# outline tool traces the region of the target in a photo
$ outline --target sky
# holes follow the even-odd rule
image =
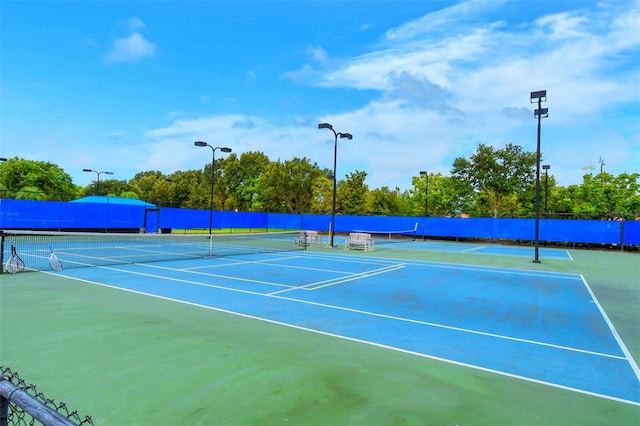
[[[412,179],[422,170],[449,176],[455,157],[469,158],[480,144],[503,148],[508,142],[536,152],[537,126],[529,93],[546,89],[549,116],[541,120],[541,159],[559,185],[581,184],[583,174],[603,170],[613,174],[640,173],[640,0],[438,0],[178,1],[114,1],[0,0],[0,156],[52,162],[65,170],[77,185],[88,186],[97,175],[81,171],[85,168],[115,173],[110,178],[129,181],[138,172],[158,170],[164,173],[203,169],[211,160],[211,149],[193,146],[197,139],[236,153],[263,152],[273,161],[305,157],[322,168],[333,169],[335,137],[330,130],[317,128],[320,122],[329,122],[337,132],[351,133],[354,139],[338,139],[336,176],[340,179],[357,171],[366,171],[368,188],[412,189]],[[216,150],[216,158],[229,155]]]

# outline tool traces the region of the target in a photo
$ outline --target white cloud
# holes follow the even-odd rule
[[[455,157],[471,155],[478,143],[497,145],[515,143],[530,151],[535,151],[536,125],[529,100],[529,91],[547,89],[550,117],[543,122],[543,156],[561,185],[580,182],[585,164],[596,164],[599,154],[606,158],[608,170],[636,172],[640,163],[637,126],[621,120],[618,129],[594,122],[602,112],[638,102],[638,68],[637,53],[640,43],[637,29],[640,25],[638,8],[595,8],[547,15],[524,24],[488,18],[486,10],[497,13],[504,1],[475,0],[460,3],[387,31],[378,48],[365,55],[335,61],[323,47],[309,47],[310,63],[283,75],[288,79],[324,87],[378,91],[373,100],[351,111],[319,118],[300,118],[297,123],[283,124],[256,117],[240,115],[214,116],[191,120],[177,120],[171,126],[148,133],[154,144],[169,144],[164,161],[178,169],[202,168],[202,154],[184,149],[184,140],[211,140],[231,146],[235,152],[262,151],[273,160],[306,157],[324,167],[333,167],[333,135],[317,130],[317,122],[331,122],[337,131],[353,133],[354,139],[338,141],[338,178],[358,169],[368,172],[367,184],[373,188],[385,186],[407,188],[419,170],[447,174]]]
[[[511,142],[522,145],[528,150],[535,150],[535,124],[529,99],[529,91],[547,89],[550,118],[544,122],[547,139],[545,147],[548,156],[556,162],[558,175],[569,181],[579,181],[584,171],[575,164],[586,161],[575,155],[576,137],[571,136],[572,130],[582,135],[583,145],[602,150],[602,138],[615,141],[608,147],[638,160],[638,147],[631,148],[630,140],[615,132],[599,137],[588,131],[594,118],[605,109],[638,101],[637,54],[640,41],[637,30],[640,26],[639,9],[626,7],[598,8],[550,14],[525,25],[486,19],[487,9],[494,10],[504,2],[479,0],[464,2],[420,18],[387,32],[379,50],[349,60],[314,77],[320,86],[376,90],[380,93],[377,100],[355,112],[329,118],[329,122],[358,123],[346,130],[354,133],[354,146],[366,135],[379,135],[366,141],[368,167],[373,185],[383,183],[388,177],[411,173],[420,168],[442,168],[441,164],[450,164],[455,156],[468,156],[479,142],[499,145]],[[353,158],[363,158],[354,147]],[[629,55],[636,58],[629,69]],[[623,159],[622,155],[611,155],[612,159]],[[386,178],[376,177],[384,169]],[[344,148],[343,159],[351,148]],[[388,155],[390,145],[395,156]],[[560,172],[563,161],[567,169]]]
[[[106,57],[107,62],[115,63],[116,62],[136,62],[145,58],[151,58],[155,56],[156,48],[156,44],[146,40],[140,33],[136,32],[126,37],[115,39]]]
[[[145,23],[141,20],[138,18],[134,17],[129,19],[123,23],[125,28],[128,33],[133,33],[143,29],[146,27]]]
[[[308,49],[313,61],[320,64],[325,65],[329,63],[329,56],[324,48],[320,47],[309,46]]]

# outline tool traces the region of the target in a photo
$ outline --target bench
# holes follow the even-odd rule
[[[350,236],[345,240],[345,249],[361,249],[365,251],[374,251],[374,240],[369,233],[353,232],[348,235]]]
[[[322,236],[318,234],[318,231],[305,230],[300,232],[299,236],[294,239],[294,245],[314,246],[318,246],[322,244]]]

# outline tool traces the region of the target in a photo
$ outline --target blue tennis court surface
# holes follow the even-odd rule
[[[278,323],[389,348],[605,398],[640,405],[640,370],[623,343],[585,281],[580,275],[350,256],[309,252],[277,253],[66,270],[58,273],[75,279]]]
[[[394,247],[406,249],[441,252],[466,253],[488,255],[512,256],[521,257],[534,257],[534,247],[514,246],[495,244],[461,243],[457,242],[427,241],[416,240],[415,242],[406,242],[394,243],[387,247]],[[571,260],[571,256],[567,250],[557,248],[539,247],[539,257],[549,259],[560,259]]]

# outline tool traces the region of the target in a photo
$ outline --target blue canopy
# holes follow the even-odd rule
[[[89,203],[112,204],[128,205],[139,206],[143,206],[148,209],[157,209],[156,205],[148,203],[143,200],[121,197],[95,196],[90,196],[70,201],[70,202]]]

